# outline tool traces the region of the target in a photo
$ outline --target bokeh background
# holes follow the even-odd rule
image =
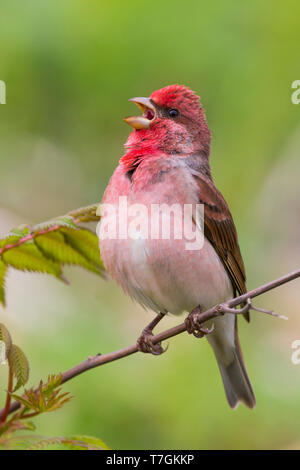
[[[134,110],[127,99],[133,96],[148,96],[153,90],[172,83],[186,84],[201,95],[213,135],[211,162],[216,183],[227,199],[235,219],[251,288],[299,267],[300,205],[300,107],[291,103],[292,82],[300,78],[300,3],[295,1],[186,1],[172,0],[146,2],[132,1],[27,0],[2,0],[0,8],[0,39],[1,51],[0,78],[7,84],[7,104],[0,107],[0,233],[5,232],[18,224],[43,221],[78,207],[99,201],[111,174],[123,152],[123,145],[130,130],[121,120]],[[257,407],[253,412],[241,406],[234,412],[228,408],[214,357],[206,342],[182,335],[170,341],[168,352],[160,358],[136,355],[91,371],[73,380],[65,386],[76,398],[59,412],[42,416],[36,420],[39,434],[51,435],[88,434],[100,437],[114,449],[223,449],[300,448],[300,367],[291,363],[292,342],[300,337],[300,294],[298,280],[257,299],[257,304],[289,315],[288,323],[254,312],[250,326],[240,320],[240,335],[249,374],[257,396]],[[7,283],[7,308],[0,311],[1,318],[30,359],[31,369],[30,384],[37,384],[40,378],[68,369],[91,354],[109,352],[133,343],[152,315],[131,302],[113,282],[105,282],[81,269],[67,268],[66,273],[72,285],[67,286],[50,277],[11,271]],[[0,400],[4,402],[7,370],[0,367]],[[165,319],[161,329],[175,324],[178,320]]]

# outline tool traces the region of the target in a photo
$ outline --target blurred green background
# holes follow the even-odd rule
[[[0,233],[22,223],[39,222],[81,206],[99,201],[111,174],[123,152],[123,145],[130,130],[121,120],[134,109],[127,99],[133,96],[148,96],[153,90],[172,83],[186,84],[201,95],[213,135],[211,162],[216,183],[228,201],[235,219],[251,288],[300,267],[299,243],[300,229],[300,158],[300,107],[291,103],[291,83],[300,78],[300,3],[295,1],[188,1],[73,1],[2,0],[0,8],[1,79],[7,84],[7,105],[0,105]],[[182,335],[170,341],[168,352],[160,358],[136,355],[91,371],[73,380],[65,386],[76,398],[61,411],[38,418],[38,433],[47,435],[88,434],[100,437],[115,449],[206,449],[300,448],[300,367],[291,363],[292,342],[300,337],[299,280],[257,299],[257,305],[272,308],[290,317],[288,323],[254,312],[250,326],[240,321],[240,335],[248,370],[257,398],[257,408],[252,412],[241,405],[234,413],[228,407],[214,357],[206,342]],[[109,352],[133,343],[152,315],[131,302],[113,282],[105,282],[79,269],[69,268],[65,272],[71,283],[69,287],[47,276],[9,272],[7,308],[1,311],[1,318],[30,359],[32,386],[42,377],[68,369],[91,354]],[[7,370],[0,367],[0,400],[4,402]],[[160,328],[165,328],[181,320],[165,319]]]

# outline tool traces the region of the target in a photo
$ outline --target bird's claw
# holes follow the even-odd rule
[[[155,355],[160,355],[166,351],[168,347],[164,348],[162,347],[161,343],[158,343],[154,344],[152,340],[153,336],[152,332],[145,329],[140,336],[137,341],[137,346],[139,351],[145,353],[149,353]]]
[[[185,320],[186,329],[189,334],[193,334],[196,338],[201,338],[213,332],[214,328],[214,324],[209,328],[204,327],[199,318],[200,311],[198,310],[196,311],[192,311]]]

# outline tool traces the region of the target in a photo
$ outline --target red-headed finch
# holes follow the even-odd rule
[[[245,367],[238,339],[236,315],[228,313],[207,324],[197,326],[196,314],[246,291],[245,269],[239,247],[236,229],[228,206],[213,182],[209,160],[211,134],[198,96],[187,87],[172,85],[153,92],[149,98],[135,98],[131,100],[142,109],[143,115],[125,118],[126,122],[134,128],[126,144],[126,152],[110,180],[104,195],[101,208],[106,214],[100,225],[100,249],[105,268],[129,295],[145,307],[156,312],[157,316],[144,330],[137,343],[141,351],[157,354],[163,352],[161,345],[153,345],[151,341],[152,330],[166,313],[177,315],[185,312],[189,313],[186,320],[187,330],[199,336],[205,334],[214,351],[219,366],[229,404],[233,409],[241,401],[252,409],[255,405],[255,397]],[[191,232],[203,235],[198,247],[189,245]],[[108,219],[113,227],[110,232],[107,228]],[[166,230],[167,221],[171,227]]]

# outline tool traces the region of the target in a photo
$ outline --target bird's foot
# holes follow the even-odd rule
[[[158,343],[154,344],[152,340],[154,336],[151,329],[145,328],[140,336],[137,341],[138,350],[141,352],[146,353],[150,353],[154,355],[160,355],[165,352],[167,348],[163,348],[161,344],[162,343]]]
[[[196,338],[201,338],[206,335],[210,334],[214,330],[214,326],[213,324],[211,328],[207,328],[203,326],[203,324],[200,319],[201,310],[200,306],[198,307],[197,307],[189,314],[185,320],[186,329],[189,334],[193,334]]]

